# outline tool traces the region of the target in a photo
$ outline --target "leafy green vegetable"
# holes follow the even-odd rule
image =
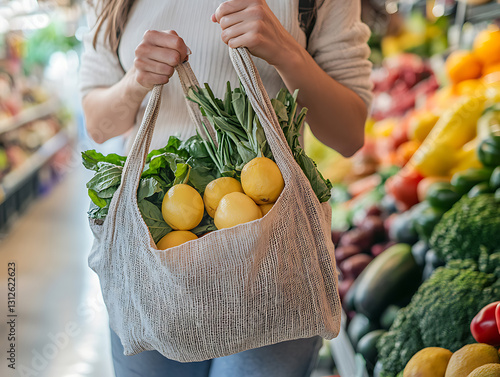
[[[192,87],[189,91],[187,98],[198,104],[203,115],[205,115],[216,132],[216,143],[209,139],[204,144],[208,153],[213,160],[222,176],[230,176],[237,177],[244,165],[255,157],[263,156],[272,158],[262,127],[246,95],[242,86],[233,90],[228,82],[224,101],[216,98],[208,84],[203,88]]]
[[[187,159],[190,155],[180,146],[184,143],[180,139],[174,136],[171,136],[168,141],[165,147],[156,150],[152,150],[147,156],[146,163],[149,163],[153,157],[163,154],[168,153],[174,154],[183,159]]]
[[[175,178],[173,184],[174,185],[185,183],[188,181],[191,168],[188,164],[184,163],[177,163],[174,173]]]
[[[155,243],[156,243],[164,236],[172,230],[172,229],[164,220],[160,209],[155,205],[151,203],[147,200],[142,200],[138,202],[138,206],[142,216],[145,222],[148,227],[152,237]]]
[[[186,183],[192,185],[198,192],[203,193],[207,184],[218,177],[217,171],[209,155],[202,139],[198,136],[194,136],[185,141],[172,136],[165,147],[150,152],[147,157],[145,166],[140,179],[137,194],[139,209],[156,243],[172,229],[164,221],[161,212],[161,204],[166,191],[176,183]],[[88,169],[96,172],[87,184],[88,194],[92,201],[88,214],[91,219],[104,220],[108,213],[110,203],[113,196],[120,184],[123,167],[126,158],[115,154],[104,155],[93,150],[82,152],[83,165]],[[195,234],[199,235],[215,229],[212,219],[207,215],[195,230]]]
[[[119,185],[121,179],[121,175],[123,168],[107,162],[97,162],[97,171],[95,174],[87,184],[87,188],[99,192],[110,188],[111,187]]]
[[[150,160],[146,163],[142,174],[141,179],[149,178],[153,178],[159,182],[164,191],[168,190],[168,188],[172,186],[172,183],[175,178],[175,171],[178,164],[184,161],[174,154],[173,153],[165,152],[166,153],[152,155]]]
[[[211,160],[208,162],[204,159],[199,159],[191,158],[186,162],[191,168],[189,176],[189,183],[195,188],[202,194],[205,190],[206,186],[212,181],[219,177],[217,173]]]
[[[106,206],[102,207],[102,208],[98,206],[92,201],[90,205],[89,209],[87,213],[89,218],[96,220],[104,220],[106,217],[108,213],[109,207],[109,205],[111,201],[109,198],[107,201],[106,199]]]
[[[303,108],[297,116],[296,113],[298,105],[297,103],[298,89],[293,95],[289,93],[287,89],[281,89],[276,98],[272,103],[283,131],[286,139],[296,161],[303,171],[310,183],[314,191],[320,202],[325,202],[329,200],[331,196],[332,185],[330,181],[324,178],[319,171],[315,162],[307,155],[300,145],[299,139],[305,120],[307,109]]]
[[[126,159],[125,157],[116,154],[112,154],[104,155],[94,150],[88,150],[82,153],[83,165],[88,169],[98,171],[98,162],[106,162],[115,165],[119,166],[123,166]]]
[[[496,199],[493,194],[482,194],[472,198],[465,196],[456,203],[453,206],[449,211],[445,213],[434,229],[430,240],[430,244],[437,256],[443,260],[447,261],[455,259],[470,259],[478,260],[482,246],[492,253],[500,250],[500,200]]]
[[[97,192],[91,189],[88,189],[88,194],[93,203],[99,207],[100,208],[102,208],[106,206],[107,204],[106,200],[98,196]]]
[[[108,157],[94,151],[88,151],[81,154],[84,160],[84,164],[88,169],[96,171],[94,175],[87,183],[88,194],[94,205],[90,209],[88,213],[90,218],[101,220],[106,217],[112,197],[120,183],[123,166],[117,165],[107,161],[115,161],[120,164],[121,160],[114,155],[108,158]]]
[[[203,219],[197,227],[190,231],[199,236],[209,232],[217,230],[217,229],[214,223],[214,219],[211,217],[205,212]]]
[[[178,150],[186,153],[186,158],[205,161],[211,163],[210,157],[201,137],[195,135],[180,143]]]
[[[500,276],[496,273],[486,273],[484,267],[490,268],[500,256],[497,252],[497,257],[487,256],[489,262],[479,267],[474,260],[453,260],[445,267],[438,268],[420,287],[408,306],[400,310],[391,328],[378,342],[379,358],[383,366],[381,376],[394,377],[407,363],[414,354],[425,347],[441,347],[449,349],[453,352],[467,344],[475,342],[469,330],[470,322],[481,308],[500,297]]]
[[[160,184],[156,179],[152,178],[146,178],[140,180],[137,196],[138,203],[139,202],[143,200],[143,199],[148,198],[157,193],[164,193]]]

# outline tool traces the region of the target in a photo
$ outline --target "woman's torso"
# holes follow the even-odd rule
[[[211,16],[223,0],[138,0],[132,10],[119,46],[120,63],[127,72],[133,65],[135,54],[135,49],[141,41],[144,33],[147,29],[162,30],[175,30],[193,52],[188,59],[200,85],[208,82],[217,97],[223,97],[226,87],[226,82],[230,81],[233,87],[239,84],[228,54],[228,47],[220,39],[221,27],[211,21]],[[153,138],[150,149],[156,149],[164,146],[172,134],[184,139],[195,133],[195,128],[188,115],[184,97],[177,75],[174,75],[168,84],[163,87],[162,102]],[[267,0],[267,3],[282,24],[301,45],[305,46],[306,38],[298,23],[298,0]],[[284,84],[274,68],[261,59],[253,58],[268,92],[272,98]],[[126,135],[125,154],[129,151],[141,120],[149,97],[146,97],[137,116],[136,127]]]

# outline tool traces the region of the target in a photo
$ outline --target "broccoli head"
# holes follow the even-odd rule
[[[473,343],[474,340],[469,330],[470,322],[481,308],[500,297],[500,280],[495,273],[488,273],[480,271],[476,262],[472,260],[457,261],[450,262],[446,267],[438,268],[428,280],[422,284],[408,306],[399,311],[394,323],[389,330],[378,342],[379,358],[383,366],[381,376],[388,377],[394,377],[400,372],[415,353],[426,347],[442,347],[454,352],[466,344]]]
[[[445,213],[440,221],[433,230],[430,242],[432,248],[440,259],[447,261],[455,259],[472,259],[478,261],[482,245],[489,253],[500,251],[500,200],[492,194],[482,194],[472,198],[466,196],[462,197],[450,210]]]

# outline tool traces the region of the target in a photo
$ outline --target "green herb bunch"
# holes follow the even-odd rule
[[[224,100],[217,99],[207,83],[204,88],[190,88],[187,98],[198,104],[203,115],[206,116],[216,133],[217,145],[210,139],[204,143],[221,176],[229,176],[238,178],[241,170],[246,163],[256,157],[266,157],[274,160],[272,153],[267,141],[261,124],[253,109],[242,85],[232,90],[228,81]],[[297,89],[293,95],[284,87],[271,102],[294,158],[303,171],[310,182],[314,191],[320,202],[325,202],[330,199],[332,186],[331,182],[322,176],[313,160],[307,156],[300,144],[300,133],[304,126],[307,108],[303,108],[298,114]]]

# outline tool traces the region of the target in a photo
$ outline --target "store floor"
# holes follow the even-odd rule
[[[45,196],[32,203],[27,210],[12,226],[0,242],[0,271],[2,304],[0,308],[2,315],[0,342],[3,354],[6,346],[9,327],[4,325],[7,319],[6,292],[8,263],[15,262],[16,281],[15,331],[16,341],[16,371],[7,368],[5,356],[0,357],[0,376],[73,377],[113,377],[108,337],[107,316],[100,292],[97,276],[87,267],[87,257],[92,239],[85,214],[88,206],[85,184],[90,175],[82,168],[76,167]],[[312,377],[324,376],[328,374],[316,371]]]
[[[97,276],[87,267],[87,258],[92,238],[85,215],[88,205],[85,189],[85,183],[89,176],[82,168],[75,167],[45,196],[32,203],[12,226],[0,242],[0,272],[2,289],[6,288],[8,262],[15,262],[16,304],[16,371],[8,370],[3,354],[0,361],[2,377],[5,371],[10,371],[9,376],[66,377],[113,377],[113,371],[110,356],[106,311],[101,297]],[[2,323],[6,317],[6,291],[2,295]],[[3,351],[7,337],[6,327],[2,325],[1,343]]]

